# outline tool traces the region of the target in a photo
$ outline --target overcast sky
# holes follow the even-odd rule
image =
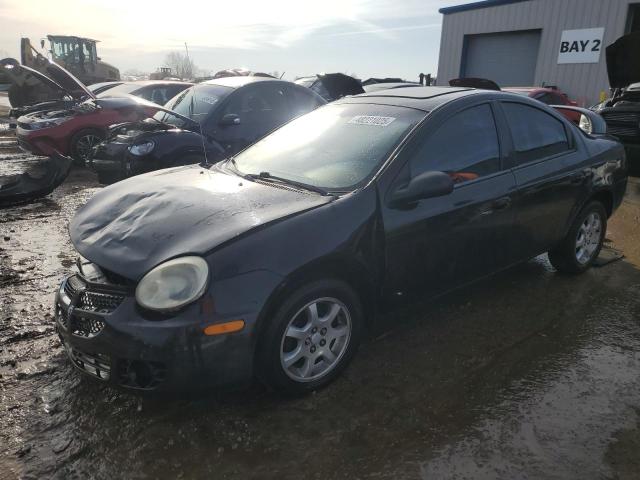
[[[373,76],[397,76],[415,80],[420,72],[436,73],[442,17],[437,11],[441,7],[471,2],[467,0],[191,0],[182,2],[159,0],[0,0],[0,52],[19,58],[19,40],[21,36],[29,36],[35,46],[47,34],[69,34],[99,39],[98,52],[102,59],[125,71],[129,69],[152,71],[162,65],[165,54],[173,50],[184,50],[184,42],[188,43],[190,55],[201,69],[214,72],[223,68],[244,67],[256,71],[285,71],[287,78],[316,73],[339,71],[356,74],[362,78]]]

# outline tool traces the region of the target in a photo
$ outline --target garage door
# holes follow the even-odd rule
[[[487,78],[492,80],[501,86],[532,86],[534,81],[541,31],[537,30],[522,31],[491,34],[465,35],[465,48],[461,72],[463,77]]]

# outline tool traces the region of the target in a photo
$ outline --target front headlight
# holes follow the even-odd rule
[[[581,115],[579,123],[579,128],[580,128],[584,131],[589,134],[593,134],[593,126],[590,120],[587,116],[583,115]]]
[[[142,307],[157,311],[166,312],[176,310],[200,298],[204,293],[207,287],[209,274],[207,262],[203,258],[195,256],[186,256],[170,260],[156,267],[146,274],[139,283],[136,289],[136,300]]]
[[[63,117],[44,121],[40,121],[31,123],[30,128],[32,130],[37,130],[41,129],[54,127],[63,123],[70,119],[68,117]]]
[[[141,156],[149,154],[155,147],[155,143],[151,141],[146,142],[132,145],[128,149],[130,153],[137,156]]]

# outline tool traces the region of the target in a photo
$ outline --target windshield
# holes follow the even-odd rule
[[[242,174],[258,175],[266,171],[271,175],[329,190],[350,191],[375,172],[381,163],[406,135],[427,113],[413,109],[393,106],[362,104],[341,104],[326,106],[292,121],[234,157],[235,168]]]
[[[168,102],[165,107],[191,119],[201,124],[206,118],[233,89],[233,88],[217,85],[211,85],[201,84],[189,88],[181,92]],[[157,120],[174,125],[177,127],[182,127],[187,123],[183,120],[165,112],[158,112],[152,117]]]

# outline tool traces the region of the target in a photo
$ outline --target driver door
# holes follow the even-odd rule
[[[517,254],[512,247],[514,216],[511,200],[515,187],[514,175],[504,165],[492,105],[484,103],[451,113],[451,108],[440,112],[426,122],[403,154],[405,164],[392,184],[385,199],[396,189],[407,185],[412,178],[427,171],[442,171],[448,173],[455,182],[453,193],[393,208],[385,200],[383,210],[387,257],[387,293],[396,296],[408,293],[432,296],[502,268],[513,262]]]

